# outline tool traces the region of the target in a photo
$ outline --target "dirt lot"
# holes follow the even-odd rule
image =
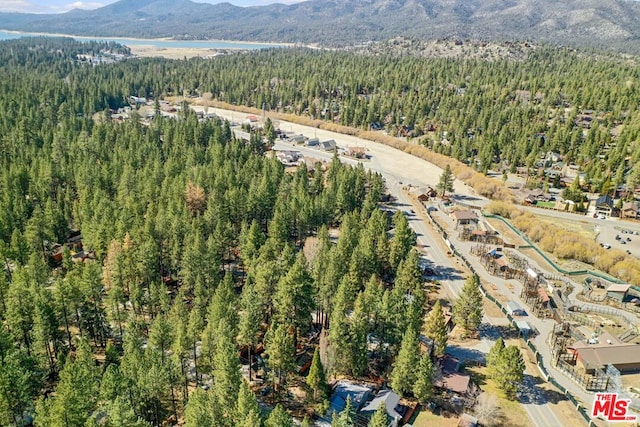
[[[205,48],[167,48],[148,45],[131,45],[130,48],[132,53],[140,57],[163,57],[169,59],[179,59],[197,57],[203,57],[203,58],[215,56],[219,51],[215,49]]]
[[[436,415],[428,411],[421,411],[415,419],[412,425],[415,427],[430,427],[434,426],[443,427],[454,427],[458,426],[459,419],[456,417],[447,418],[439,415]]]

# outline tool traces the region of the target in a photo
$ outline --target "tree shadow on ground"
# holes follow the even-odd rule
[[[525,373],[522,384],[518,392],[518,399],[521,403],[526,404],[544,405],[548,403],[557,404],[563,401],[568,401],[568,398],[563,394],[555,390],[551,390],[540,387],[545,382],[540,378]]]

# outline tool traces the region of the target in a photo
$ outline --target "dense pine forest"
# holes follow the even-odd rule
[[[0,95],[2,114],[1,247],[4,274],[0,275],[0,337],[0,425],[24,425],[34,416],[36,426],[129,425],[158,425],[179,420],[187,425],[257,426],[264,416],[239,370],[241,354],[246,359],[256,347],[264,348],[264,366],[253,367],[271,387],[268,399],[277,402],[290,374],[297,370],[294,356],[322,326],[331,324],[330,350],[332,371],[360,375],[367,374],[366,334],[374,331],[392,347],[379,356],[389,361],[398,350],[396,345],[407,330],[420,331],[424,302],[417,253],[411,250],[416,238],[401,213],[390,219],[378,206],[385,188],[381,177],[342,164],[336,159],[330,165],[309,170],[303,165],[290,175],[277,160],[263,156],[263,146],[235,140],[227,124],[216,120],[201,122],[186,108],[176,120],[158,117],[147,127],[135,120],[119,124],[96,112],[121,99],[111,83],[121,84],[133,63],[91,68],[74,60],[94,47],[69,41],[43,39],[8,43],[1,48],[3,80]],[[266,418],[265,425],[284,426],[288,415],[281,407]],[[117,73],[101,82],[86,73]],[[59,243],[63,245],[59,263],[52,257]],[[330,237],[329,230],[340,229],[338,239]],[[325,392],[314,394],[322,401]]]
[[[206,60],[132,59],[94,66],[78,58],[106,51],[127,54],[127,49],[111,44],[85,44],[66,39],[34,38],[0,43],[0,190],[0,253],[4,272],[0,276],[0,425],[73,426],[155,426],[180,423],[190,426],[291,426],[290,412],[311,417],[326,410],[326,376],[333,375],[390,379],[400,393],[424,400],[431,385],[423,382],[413,388],[417,368],[428,379],[433,368],[428,356],[418,359],[416,348],[404,348],[426,329],[440,350],[444,347],[440,304],[434,307],[425,327],[423,320],[430,308],[423,289],[415,236],[401,212],[391,216],[381,208],[385,190],[382,177],[335,161],[286,172],[256,136],[248,143],[235,139],[228,122],[200,120],[186,107],[173,120],[158,115],[146,125],[137,120],[111,121],[109,111],[126,105],[129,96],[162,97],[210,93],[220,101],[306,115],[360,128],[384,128],[391,134],[408,136],[484,171],[496,167],[533,166],[543,152],[558,151],[586,172],[584,188],[608,191],[621,183],[640,184],[639,71],[633,64],[540,47],[521,61],[400,58],[292,49],[268,50]],[[291,407],[286,385],[298,381],[308,390],[303,409]],[[298,375],[297,354],[317,347],[306,382]],[[261,405],[239,368],[243,363],[246,377],[261,382]],[[579,116],[593,109],[591,127],[581,127]],[[371,351],[370,335],[383,344]]]

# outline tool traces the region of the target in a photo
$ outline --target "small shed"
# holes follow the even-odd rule
[[[305,142],[306,138],[304,135],[300,134],[296,135],[294,135],[289,138],[289,140],[290,142],[298,144],[303,143]]]
[[[512,316],[525,316],[526,314],[525,310],[516,302],[514,301],[508,301],[506,305],[506,312]]]
[[[521,320],[516,322],[516,326],[518,329],[520,333],[525,339],[529,337],[534,331],[534,330],[528,322],[523,320]]]
[[[606,297],[610,298],[619,302],[623,302],[631,286],[627,284],[612,284],[607,288],[606,293]]]
[[[332,139],[330,140],[320,142],[319,147],[322,150],[327,151],[331,151],[336,150],[337,146],[336,141]]]

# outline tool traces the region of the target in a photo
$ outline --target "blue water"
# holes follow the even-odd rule
[[[193,48],[216,49],[260,49],[276,47],[283,47],[286,45],[276,44],[260,44],[248,42],[226,41],[194,41],[172,40],[144,39],[113,38],[107,37],[85,37],[73,36],[74,39],[82,41],[112,41],[127,46],[134,46],[139,45],[152,46],[164,48]],[[28,33],[13,33],[0,30],[0,40],[6,40],[32,36],[41,36],[44,34]]]

